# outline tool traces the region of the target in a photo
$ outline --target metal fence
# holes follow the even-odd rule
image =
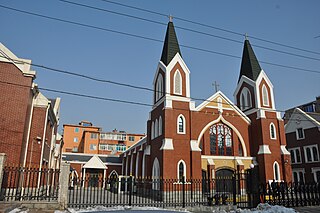
[[[275,182],[271,182],[266,184],[260,185],[260,202],[264,202],[273,205],[280,205],[288,207],[309,206],[316,206],[320,205],[320,183],[307,183],[301,182],[297,183]]]
[[[90,176],[74,178],[70,180],[69,189],[69,195],[68,206],[75,208],[82,208],[99,205],[104,206],[116,206],[120,205],[137,206],[172,207],[179,207],[207,205],[236,205],[239,207],[249,207],[250,201],[250,195],[248,194],[246,174],[237,174],[230,177],[220,177],[213,179],[180,179],[182,180],[170,179],[140,178],[121,176],[114,178],[90,177]]]
[[[12,201],[35,200],[45,200],[49,201],[58,199],[59,179],[59,175],[60,171],[46,168],[38,169],[40,168],[29,168],[10,166],[5,166],[3,170],[3,177],[1,190],[0,195],[0,201]]]

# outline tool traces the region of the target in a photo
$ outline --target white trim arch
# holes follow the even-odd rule
[[[177,164],[177,179],[179,183],[181,180],[180,174],[178,173],[180,173],[179,170],[180,164],[184,165],[183,166],[183,173],[184,181],[186,181],[186,167],[187,169],[185,161],[181,159]]]
[[[153,162],[152,171],[152,189],[155,190],[160,190],[160,166],[158,158],[156,157]]]
[[[145,153],[143,153],[142,162],[142,168],[141,166],[142,169],[141,174],[142,178],[145,177],[145,155],[146,157]]]
[[[223,118],[222,114],[215,120],[210,122],[203,128],[198,137],[197,144],[198,147],[200,147],[199,144],[200,146],[201,139],[206,130],[212,126],[212,125],[221,121],[223,123],[231,128],[236,134],[240,140],[242,146],[243,154],[244,157],[247,157],[247,151],[246,146],[244,142],[243,138],[240,133],[231,123],[227,121]]]
[[[159,73],[156,84],[155,91],[155,101],[157,102],[163,95],[164,88],[163,87],[163,75],[160,73]]]
[[[152,121],[151,128],[151,140],[154,139],[154,132],[155,134],[154,129],[154,121]]]
[[[114,170],[112,170],[108,177],[109,180],[112,174],[116,174],[117,177],[119,177],[118,173]]]
[[[136,157],[136,162],[135,175],[136,177],[139,176],[138,172],[139,172],[138,168],[139,170],[139,152],[137,152]]]
[[[269,126],[270,139],[271,139],[275,140],[277,137],[276,127],[275,126],[273,122],[271,122]]]
[[[163,126],[162,122],[162,118],[160,115],[159,120],[159,136],[163,135],[162,134],[162,124]]]
[[[182,82],[182,76],[179,70],[177,69],[174,74],[173,81],[173,88],[174,94],[181,95],[182,95],[182,89],[183,85]]]
[[[186,132],[186,120],[184,116],[185,115],[180,114],[177,118],[177,124],[176,122],[177,126],[177,133],[180,134],[185,134]],[[181,125],[182,127],[182,132],[181,129]]]
[[[270,106],[269,96],[267,88],[265,84],[263,84],[262,87],[261,91],[262,93],[262,100],[263,106]]]
[[[156,139],[159,135],[159,126],[158,119],[155,120],[154,132],[154,136]]]
[[[279,181],[281,180],[280,173],[280,167],[278,162],[276,160],[273,164],[273,169],[274,179],[275,181]]]

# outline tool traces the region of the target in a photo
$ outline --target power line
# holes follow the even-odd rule
[[[35,13],[22,10],[5,6],[1,5],[0,6],[1,7],[10,10],[26,14],[44,18],[61,22],[75,25],[104,31],[115,33],[123,35],[152,41],[156,42],[160,42],[163,43],[163,40],[156,39],[148,37],[130,33],[109,29],[91,25],[81,23],[67,20],[53,17]],[[242,57],[229,54],[219,52],[201,48],[186,45],[180,44],[181,47],[185,47],[186,48],[200,51],[229,57],[241,59],[241,58]],[[259,61],[260,63],[264,63],[270,65],[279,67],[292,69],[307,72],[315,73],[320,74],[320,71],[303,68],[296,67],[279,64],[269,62]]]
[[[240,36],[245,36],[245,34],[230,30],[219,27],[214,26],[206,24],[205,24],[191,20],[180,17],[176,17],[175,15],[175,19],[190,23],[209,28],[221,31]],[[300,48],[289,45],[284,44],[277,42],[272,41],[254,36],[247,36],[250,37],[250,38],[280,46],[281,46],[292,49],[301,51],[315,54],[320,55],[320,53],[318,52],[313,51]],[[155,11],[150,10],[125,4],[108,0],[99,0],[105,2],[133,9],[149,13],[159,15],[164,17],[168,17],[168,15]]]
[[[38,89],[50,92],[67,95],[79,97],[92,99],[97,100],[108,101],[120,103],[133,105],[144,106],[152,107],[154,105],[145,103],[140,102],[130,101],[118,99],[109,98],[98,96],[96,96],[71,92],[61,90],[46,88],[42,87],[38,87]],[[20,84],[10,82],[2,81],[0,79],[0,83],[9,85],[13,86],[17,86],[30,89],[32,88],[31,86]],[[247,117],[246,115],[244,116],[240,114],[230,113],[226,112],[228,113],[220,113],[223,115],[233,117],[237,116],[240,117]],[[215,115],[218,113],[214,113],[206,111],[197,111],[197,113],[203,113],[209,115]],[[173,108],[170,110],[189,111],[187,112],[191,111],[189,109],[181,108]],[[294,120],[304,121],[308,121],[310,120],[296,119],[291,119]],[[269,119],[274,120],[274,118],[266,118],[264,119]],[[279,110],[277,111],[273,111],[276,112],[283,112]],[[231,106],[235,106],[234,104],[230,104]],[[212,102],[217,102],[215,101],[209,101]],[[258,108],[252,108],[255,109],[260,109]],[[286,118],[282,119],[285,120],[285,119]]]
[[[123,13],[113,11],[102,8],[91,6],[86,4],[82,4],[66,0],[58,0],[61,2],[67,3],[69,4],[87,8],[100,11],[114,14],[127,17],[136,19],[165,26],[168,24],[148,19]],[[175,25],[175,28],[203,35],[220,39],[236,43],[242,44],[244,42],[233,39],[228,38],[210,33],[208,33],[188,28]],[[302,58],[318,61],[320,61],[320,59],[302,55],[280,50],[259,45],[253,45],[251,46],[271,51],[289,55]]]
[[[56,72],[58,73],[65,74],[82,78],[98,82],[105,83],[113,84],[115,85],[127,87],[136,89],[149,91],[151,92],[155,92],[154,89],[146,87],[139,86],[130,84],[113,81],[94,77],[69,71],[50,67],[46,66],[18,60],[13,59],[7,56],[2,56],[0,55],[1,58],[5,58],[15,63],[23,64],[27,64],[33,66],[49,70],[50,71]],[[214,101],[206,99],[200,98],[191,97],[189,98],[193,100],[210,102],[219,103],[216,101]],[[238,106],[234,104],[233,104],[233,106],[246,108],[251,106],[244,105],[240,105]],[[167,95],[171,95],[172,94],[166,92],[163,94]],[[286,111],[282,111],[278,110],[280,112],[284,112]]]

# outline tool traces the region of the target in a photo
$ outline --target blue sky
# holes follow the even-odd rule
[[[0,7],[0,42],[21,58],[31,59],[33,63],[103,79],[151,88],[154,75],[162,50],[163,43],[126,36],[119,34],[72,25],[16,12]],[[229,0],[219,1],[179,1],[163,0],[159,1],[137,0],[120,0],[116,2],[154,11],[237,32],[318,53],[318,54],[296,50],[263,42],[252,38],[250,40],[259,61],[267,62],[312,70],[320,72],[320,42],[319,13],[320,1],[273,0],[265,1],[233,1]],[[61,124],[74,124],[87,119],[107,132],[115,128],[133,133],[145,133],[148,116],[151,107],[133,105],[90,99],[43,91],[48,98],[61,97]],[[166,26],[73,5],[55,0],[48,1],[34,0],[2,0],[0,4],[5,6],[62,19],[152,38],[164,41]],[[206,99],[214,93],[213,81],[217,81],[221,91],[232,101],[240,69],[240,59],[181,47],[182,56],[191,72],[191,97]],[[37,82],[40,87],[101,97],[152,104],[152,92],[91,81],[77,77],[56,73],[37,67],[32,68],[37,71]],[[260,63],[274,85],[276,108],[282,110],[313,100],[320,95],[320,74],[279,67]],[[175,27],[183,27],[242,42],[238,43],[175,28],[179,43],[185,45],[237,56],[242,55],[244,37],[185,22],[174,18]],[[141,17],[166,24],[169,18],[124,7],[99,0],[82,0],[76,2],[104,9]],[[255,45],[292,53],[315,59],[298,57],[255,47]]]

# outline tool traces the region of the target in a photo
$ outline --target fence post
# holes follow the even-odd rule
[[[232,177],[233,191],[233,205],[237,205],[236,194],[237,193],[236,186],[237,188],[236,183],[236,175],[238,174],[234,173],[234,175]]]
[[[3,175],[3,171],[5,164],[4,166],[6,158],[6,154],[4,153],[0,153],[0,190],[2,187]]]
[[[62,161],[60,167],[59,187],[58,203],[59,202],[61,208],[64,209],[67,207],[68,201],[68,187],[70,168],[70,164]]]
[[[130,176],[128,180],[128,185],[127,189],[129,189],[129,206],[133,205],[132,204],[132,189],[133,191],[132,183],[132,176]]]

